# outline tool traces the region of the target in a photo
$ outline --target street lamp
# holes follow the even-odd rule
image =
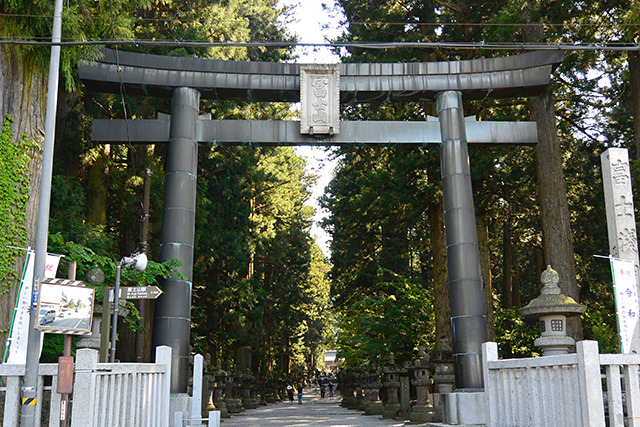
[[[117,322],[119,299],[120,282],[122,269],[127,267],[134,266],[137,270],[141,272],[145,270],[147,265],[147,257],[145,253],[131,255],[133,257],[123,257],[116,268],[116,276],[114,290],[114,300],[112,320],[111,342],[109,362],[112,363],[115,361],[116,342],[117,326]]]

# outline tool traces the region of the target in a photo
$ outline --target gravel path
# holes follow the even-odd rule
[[[341,399],[338,394],[332,399],[320,399],[318,391],[305,389],[302,406],[297,403],[297,393],[293,406],[286,402],[282,402],[261,407],[235,415],[228,419],[222,419],[221,427],[364,427],[394,427],[405,426],[404,422],[389,420],[381,420],[379,416],[365,416],[362,412],[348,409],[339,406]]]

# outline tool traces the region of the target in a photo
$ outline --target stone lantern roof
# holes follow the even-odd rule
[[[577,316],[583,314],[586,310],[586,306],[578,303],[572,298],[562,294],[559,285],[559,274],[549,266],[541,275],[541,280],[543,287],[541,291],[541,295],[534,299],[526,306],[519,309],[519,312],[526,317],[538,317],[542,315],[556,314],[568,316]]]

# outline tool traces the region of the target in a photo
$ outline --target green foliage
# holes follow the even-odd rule
[[[372,284],[369,294],[358,301],[340,316],[337,344],[341,350],[339,356],[345,358],[345,366],[355,367],[370,364],[380,365],[386,362],[392,351],[398,361],[410,361],[418,345],[423,345],[428,349],[433,349],[434,337],[433,310],[430,301],[432,297],[431,292],[422,288],[408,279],[390,272],[384,272],[392,277],[391,281]]]
[[[63,40],[83,41],[93,39],[130,39],[133,35],[132,31],[135,13],[138,8],[151,6],[151,2],[147,0],[134,0],[119,1],[99,0],[95,1],[83,0],[75,0],[71,2],[64,2],[63,9],[62,28]],[[26,1],[20,0],[9,0],[0,3],[0,34],[4,37],[31,41],[51,40],[51,26],[54,2],[39,0]],[[78,46],[61,49],[61,58],[60,69],[65,78],[67,90],[75,89],[75,67],[79,60],[96,58],[99,54],[96,47]],[[42,72],[48,63],[49,50],[35,46],[23,45],[17,47],[22,55],[35,57]]]
[[[620,353],[620,347],[619,334],[616,325],[617,320],[615,310],[607,310],[603,307],[593,306],[582,316],[585,333],[585,339],[598,341],[600,353]]]
[[[328,269],[324,258],[309,236],[312,209],[304,204],[309,196],[308,186],[313,181],[304,171],[304,162],[289,148],[263,148],[228,147],[212,149],[201,156],[199,165],[196,252],[194,275],[196,302],[193,311],[196,348],[204,352],[209,352],[226,362],[241,353],[252,353],[254,362],[253,370],[265,374],[285,373],[291,369],[306,371],[314,353],[317,357],[324,345],[328,327],[329,286],[325,276]]]
[[[27,167],[30,160],[28,153],[37,146],[23,134],[17,141],[14,141],[10,128],[13,118],[8,115],[4,118],[0,141],[0,231],[0,293],[0,297],[7,292],[13,281],[19,278],[13,268],[20,253],[16,248],[23,247],[27,244],[26,240],[27,232],[25,225],[26,217],[26,209],[29,198],[29,186],[30,180]]]
[[[87,272],[92,269],[97,268],[103,271],[105,278],[103,283],[97,284],[85,282],[86,285],[96,289],[94,305],[102,304],[104,296],[104,287],[114,287],[118,259],[99,254],[87,247],[70,241],[64,241],[59,233],[49,237],[49,251],[63,256],[59,264],[57,277],[63,277],[68,268],[69,262],[76,261],[76,280],[84,280]],[[121,279],[121,286],[138,286],[159,285],[158,279],[170,277],[174,275],[184,278],[175,268],[182,264],[177,259],[172,259],[163,263],[159,263],[149,260],[146,269],[142,272],[132,268],[126,268],[122,270]],[[43,342],[42,361],[57,362],[57,357],[62,354],[63,346],[63,338],[55,334],[46,334]],[[126,306],[130,311],[124,322],[129,328],[135,331],[145,332],[140,323],[140,314],[134,305],[128,301]]]
[[[496,337],[496,341],[499,345],[501,353],[501,357],[505,358],[516,357],[531,357],[541,355],[539,350],[533,346],[534,340],[541,335],[536,321],[527,321],[520,315],[516,309],[499,309],[494,312],[495,316]]]

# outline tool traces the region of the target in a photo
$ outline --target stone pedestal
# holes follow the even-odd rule
[[[443,419],[444,424],[457,425],[486,425],[486,405],[484,392],[464,392],[460,391],[441,395],[444,410]]]

